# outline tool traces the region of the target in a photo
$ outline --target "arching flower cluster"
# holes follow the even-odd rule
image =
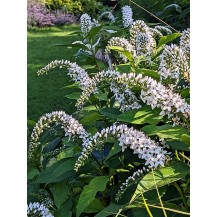
[[[122,112],[130,110],[142,108],[141,107],[140,103],[139,105],[139,100],[137,99],[135,95],[130,89],[128,85],[129,84],[121,84],[117,85],[116,83],[112,82],[110,84],[110,90],[114,95],[115,100],[118,104],[118,106]]]
[[[139,32],[138,34],[137,32],[135,46],[136,47],[137,55],[139,56],[143,55],[144,56],[150,56],[155,53],[156,42],[153,37],[149,34],[144,34],[146,33]]]
[[[50,212],[44,205],[37,202],[33,202],[35,203],[30,203],[27,207],[27,216],[30,217],[54,217]]]
[[[183,31],[182,34],[182,35],[180,39],[180,47],[184,50],[187,55],[188,58],[190,58],[190,28],[187,28],[189,29]]]
[[[156,43],[154,36],[158,35],[162,36],[162,33],[156,29],[153,29],[147,26],[145,22],[142,20],[135,20],[137,21],[133,22],[130,28],[130,43],[127,39],[118,37],[114,37],[110,39],[106,48],[106,53],[110,53],[109,45],[110,46],[119,46],[130,52],[133,56],[134,59],[138,56],[142,56],[141,55],[146,57],[151,56],[155,53]],[[123,62],[126,63],[127,59],[123,54],[119,53],[122,58]]]
[[[169,119],[170,118],[173,117],[178,113],[182,113],[183,116],[187,118],[189,117],[190,108],[189,104],[186,103],[184,99],[182,99],[180,95],[176,93],[174,93],[168,88],[167,88],[160,83],[148,77],[145,77],[144,80],[146,86],[142,89],[140,97],[142,101],[148,105],[150,105],[153,109],[156,107],[161,109],[160,115],[167,115]]]
[[[50,208],[54,206],[54,203],[50,196],[48,192],[44,190],[40,190],[38,194],[34,196],[37,198],[38,202],[39,202],[48,208]]]
[[[137,106],[139,107],[139,102],[136,98],[131,89],[134,87],[138,86],[141,88],[140,99],[145,103],[151,106],[152,110],[156,107],[161,109],[161,115],[168,115],[169,118],[176,117],[176,114],[181,113],[184,117],[189,118],[190,107],[180,95],[173,92],[171,89],[167,88],[160,83],[151,78],[146,76],[144,78],[141,73],[137,75],[134,73],[127,73],[129,74],[124,73],[120,75],[118,72],[108,70],[100,72],[93,77],[89,85],[85,88],[80,97],[77,101],[76,105],[78,109],[81,109],[85,102],[89,97],[92,93],[96,93],[98,87],[102,84],[106,84],[106,83],[110,84],[111,91],[117,95],[119,90],[117,86],[121,88],[121,93],[123,93],[123,88],[126,87],[125,92],[128,92],[128,96],[130,96],[132,100],[129,101],[133,101],[138,102]],[[124,106],[126,106],[134,108],[130,106],[127,100],[123,102],[128,104]],[[120,100],[116,99],[122,106],[121,101],[122,99]],[[115,88],[113,87],[116,83]]]
[[[102,13],[99,18],[101,18],[106,15],[108,19],[112,22],[115,22],[116,19],[114,15],[109,11],[106,11]]]
[[[125,28],[130,26],[132,24],[133,20],[133,13],[131,7],[127,5],[125,5],[125,6],[121,8],[122,14],[122,19],[123,25]]]
[[[120,189],[116,195],[116,198],[115,198],[117,202],[121,197],[122,195],[127,189],[128,188],[132,185],[136,184],[144,175],[144,172],[148,171],[147,170],[144,166],[143,168],[138,170],[131,175],[133,176],[128,177],[125,182],[121,184]]]
[[[164,166],[165,161],[167,158],[168,153],[163,147],[159,145],[159,143],[152,140],[140,131],[136,130],[132,127],[130,129],[127,125],[121,124],[123,125],[115,125],[102,129],[101,132],[98,132],[93,136],[87,139],[83,145],[83,149],[81,155],[76,162],[74,168],[77,171],[84,163],[86,159],[87,159],[94,149],[101,149],[102,147],[103,141],[105,141],[107,137],[111,136],[117,138],[119,144],[122,148],[122,153],[127,148],[132,149],[134,154],[138,154],[138,157],[145,160],[145,164],[149,168],[157,168],[159,165]]]
[[[147,25],[143,20],[137,20],[133,22],[130,28],[130,41],[133,46],[137,45],[136,44],[136,42],[137,34],[142,33],[146,34],[148,38],[153,37],[153,32],[152,28],[151,28],[148,26]]]
[[[111,53],[111,51],[109,47],[112,46],[119,46],[123,48],[128,51],[135,57],[136,53],[135,49],[134,48],[128,40],[124,38],[116,37],[112,37],[108,42],[107,47],[106,45],[105,51],[107,54]],[[123,61],[124,62],[126,63],[127,62],[127,58],[122,54],[119,51],[119,54]]]
[[[158,26],[155,26],[153,30],[154,32],[154,34],[156,34],[161,37],[161,36],[165,35],[162,33],[166,33],[164,34],[168,35],[172,34],[172,32],[168,27],[164,26],[156,25]]]
[[[90,16],[86,13],[84,14],[80,17],[80,21],[81,29],[82,33],[86,36],[92,28],[93,26],[93,24]]]
[[[70,138],[76,135],[84,141],[86,140],[86,139],[89,135],[81,124],[71,116],[62,111],[53,111],[52,113],[48,113],[41,117],[38,121],[33,129],[31,136],[31,140],[29,146],[28,155],[30,160],[33,156],[35,151],[40,144],[38,141],[41,134],[43,133],[44,129],[49,128],[52,123],[61,124],[65,132],[65,136],[67,136]]]
[[[79,85],[83,88],[89,84],[91,79],[90,78],[85,70],[80,67],[75,63],[71,63],[70,61],[66,60],[56,60],[54,61],[53,61],[37,72],[38,75],[47,74],[48,71],[59,66],[60,68],[64,67],[68,69],[68,74],[73,81],[78,82],[79,82]]]
[[[161,77],[162,81],[163,80],[168,78],[172,80],[175,85],[183,78],[184,78],[186,82],[190,83],[190,71],[189,60],[188,56],[184,50],[180,47],[174,44],[170,44],[172,45],[166,45],[161,55],[160,56],[160,62],[158,72]]]

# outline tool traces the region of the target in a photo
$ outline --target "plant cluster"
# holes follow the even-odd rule
[[[67,114],[63,111],[53,111],[42,116],[35,125],[31,135],[28,151],[28,199],[29,205],[28,212],[34,210],[49,210],[55,217],[88,216],[104,217],[109,216],[153,216],[160,217],[189,215],[190,199],[189,175],[190,155],[189,129],[190,125],[190,29],[186,29],[181,33],[175,33],[167,26],[156,25],[151,27],[142,20],[134,20],[131,6],[123,6],[122,11],[122,17],[121,24],[111,11],[104,12],[103,16],[107,15],[108,22],[101,22],[84,13],[80,19],[82,40],[56,46],[64,46],[78,50],[74,58],[76,62],[68,60],[55,60],[37,72],[39,76],[46,74],[55,67],[66,68],[72,84],[65,87],[71,89],[72,93],[66,96],[78,110],[71,114]]]
[[[105,7],[108,8],[108,6],[106,6],[106,3],[99,0],[58,0],[44,0],[45,3],[47,7],[55,11],[56,10],[64,9],[70,13],[74,14],[79,17],[85,12],[91,15],[91,16],[95,16],[99,13],[103,12],[105,9]]]
[[[122,0],[120,6],[122,5],[123,6],[130,3],[130,5],[135,12],[136,10],[135,18],[138,19],[143,16],[145,20],[146,18],[146,22],[152,22],[154,23],[159,22],[155,17],[144,11],[144,9],[150,12],[167,23],[171,25],[176,29],[181,30],[190,27],[190,1],[188,0],[160,0],[162,1],[154,0],[149,1],[139,0]],[[118,2],[118,0],[114,0],[114,4]],[[138,7],[138,5],[142,7],[142,8]]]
[[[76,19],[76,18],[73,14],[69,14],[65,11],[61,9],[60,10],[52,11],[47,8],[46,7],[42,2],[35,0],[28,0],[27,3],[27,25],[30,26],[36,26],[41,27],[48,26],[61,25],[66,24],[75,23]]]

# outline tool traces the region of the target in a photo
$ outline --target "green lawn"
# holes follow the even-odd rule
[[[63,96],[70,93],[70,89],[62,89],[62,87],[70,84],[69,81],[70,79],[67,75],[67,69],[60,69],[58,68],[50,71],[47,75],[37,76],[36,72],[47,64],[53,60],[58,59],[63,59],[72,60],[73,54],[77,51],[66,47],[52,47],[52,45],[59,44],[67,44],[79,39],[77,35],[69,35],[69,33],[80,30],[78,25],[70,25],[72,26],[42,28],[42,29],[35,28],[28,31],[27,36],[28,49],[27,52],[28,56],[27,65],[27,73],[28,71],[27,81],[28,83],[27,88],[28,119],[31,120],[37,121],[39,117],[45,113],[50,112],[54,110],[63,110],[69,113],[73,111],[70,110],[70,101]]]

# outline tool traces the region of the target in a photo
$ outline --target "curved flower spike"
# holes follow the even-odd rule
[[[62,124],[61,125],[65,132],[65,136],[67,136],[70,138],[75,135],[76,135],[84,141],[86,140],[86,139],[89,135],[81,124],[75,119],[70,115],[68,115],[63,111],[53,111],[52,113],[48,113],[41,117],[33,129],[33,131],[31,135],[31,139],[28,152],[28,155],[30,159],[34,156],[34,153],[36,149],[40,143],[38,141],[40,136],[43,132],[45,128],[49,128],[52,123]]]
[[[63,60],[64,59],[60,60],[56,60],[51,62],[47,65],[41,69],[37,72],[38,75],[47,74],[48,71],[59,66],[60,68],[64,67],[68,69],[68,74],[72,79],[73,81],[78,82],[79,82],[79,84],[82,88],[89,84],[90,80],[90,78],[85,70],[83,69],[74,62],[74,63],[71,62],[67,60]]]
[[[88,158],[94,149],[101,149],[103,142],[107,140],[105,139],[109,136],[115,137],[119,142],[119,146],[121,146],[123,152],[128,147],[134,151],[133,153],[138,155],[138,157],[145,160],[145,164],[149,168],[156,168],[160,165],[163,166],[166,159],[167,151],[161,146],[156,142],[147,137],[143,132],[136,130],[132,127],[130,129],[127,125],[121,124],[123,125],[115,125],[102,129],[101,132],[98,132],[93,136],[89,138],[85,141],[83,145],[83,149],[81,155],[76,162],[74,168],[76,172],[84,163]]]

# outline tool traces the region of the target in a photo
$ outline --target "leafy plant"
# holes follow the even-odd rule
[[[190,71],[190,52],[189,48],[190,30],[185,30],[181,34],[173,33],[168,27],[156,26],[149,27],[143,20],[136,20],[132,22],[132,17],[127,17],[131,8],[127,6],[127,10],[122,10],[124,18],[121,25],[115,18],[112,22],[106,22],[102,24],[87,14],[83,14],[80,19],[82,31],[71,34],[81,34],[81,40],[68,44],[55,45],[79,49],[75,57],[77,63],[66,60],[54,60],[46,66],[38,71],[38,75],[44,74],[56,67],[66,68],[73,84],[66,86],[73,91],[67,96],[78,109],[70,115],[62,111],[53,111],[42,116],[36,124],[32,132],[28,151],[29,169],[28,174],[29,202],[40,202],[51,211],[52,215],[62,217],[69,216],[110,216],[114,215],[139,216],[174,216],[189,215],[189,166],[190,162],[189,123],[190,107],[189,103]],[[175,40],[179,42],[174,44]]]

